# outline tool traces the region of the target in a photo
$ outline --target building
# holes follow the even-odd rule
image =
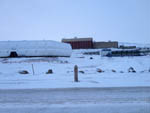
[[[123,49],[136,49],[136,46],[128,46],[120,45],[120,47],[118,48]]]
[[[93,38],[89,37],[90,38],[75,38],[77,37],[70,39],[62,39],[62,42],[71,44],[73,50],[74,49],[89,49],[93,48]]]
[[[93,48],[97,49],[100,48],[118,48],[118,42],[116,41],[109,41],[107,42],[94,42],[93,44]]]
[[[57,56],[67,57],[71,56],[72,50],[71,46],[69,45],[71,44],[67,44],[54,41],[46,40],[42,40],[44,41],[0,41],[0,57],[35,57],[41,56],[43,57],[50,56],[59,57]]]
[[[141,56],[142,55],[140,50],[138,49],[111,49],[113,50],[109,49],[102,49],[101,52],[101,56],[113,57],[117,57],[130,56]]]

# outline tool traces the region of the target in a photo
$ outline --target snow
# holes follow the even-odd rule
[[[73,106],[69,104],[70,105],[62,106],[57,106],[59,105],[51,106],[44,106],[46,107],[36,106],[30,105],[30,107],[14,107],[8,108],[10,107],[4,108],[0,108],[0,112],[3,113],[10,113],[7,111],[11,111],[11,113],[71,113],[69,112],[74,113],[102,113],[100,112],[105,113],[149,113],[150,109],[149,104],[116,104],[118,105],[108,104],[92,105],[79,105]],[[17,104],[16,106],[18,106]]]
[[[6,57],[10,56],[10,54],[12,51],[17,53],[19,57],[20,56],[70,56],[72,52],[72,48],[71,48],[70,44],[62,43],[54,41],[48,40],[43,40],[39,41],[38,40],[34,41],[0,41],[0,57]]]
[[[150,66],[149,61],[150,63],[150,56],[130,57],[114,57],[110,58],[106,57],[102,57],[99,55],[84,55],[83,53],[87,51],[98,51],[96,50],[73,50],[72,56],[67,58],[63,57],[49,58],[51,57],[21,58],[0,58],[0,89],[21,89],[44,88],[58,88],[91,87],[123,87],[150,86],[150,71],[149,73]],[[81,82],[75,83],[73,79],[74,78],[74,74],[73,70],[75,65],[78,65],[79,69],[79,71],[83,71],[85,73],[79,73],[79,81]],[[29,74],[25,75],[17,73],[22,70],[26,70],[29,71]],[[128,73],[128,68],[133,67],[136,71],[136,73]],[[46,74],[46,73],[49,69],[53,69],[53,74]],[[103,73],[96,72],[98,68],[104,71]],[[32,70],[32,63],[34,67],[35,75],[33,75]],[[117,72],[112,72],[112,70],[114,70]],[[90,59],[91,56],[94,59]]]
[[[128,87],[126,88],[84,88],[56,89],[33,89],[11,90],[0,90],[1,91],[0,96],[0,112],[3,113],[9,113],[7,112],[11,111],[11,113],[50,113],[81,113],[90,113],[92,112],[97,113],[101,112],[106,113],[142,113],[149,113],[150,109],[150,102],[149,97],[150,99],[150,93],[149,95],[150,88],[148,87]]]
[[[0,58],[0,113],[9,113],[11,110],[11,113],[71,113],[101,113],[139,113],[143,112],[145,113],[149,113],[150,109],[150,93],[149,95],[150,87],[150,63],[150,56],[128,57],[101,57],[101,55],[86,55],[82,53],[87,52],[100,51],[98,50],[94,50],[73,50],[71,57],[47,57],[15,58]],[[78,65],[79,71],[83,71],[85,73],[79,73],[79,82],[73,82],[74,74],[73,70],[75,65]],[[18,72],[22,70],[27,70],[30,74],[19,74]],[[136,73],[129,73],[128,70],[132,66],[136,71]],[[54,70],[52,74],[45,74],[50,69]],[[97,72],[97,68],[105,71],[101,73]],[[33,76],[32,69],[32,64],[34,68],[35,73]],[[112,72],[113,69],[117,72]]]

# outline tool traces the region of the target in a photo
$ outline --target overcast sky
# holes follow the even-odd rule
[[[63,38],[82,37],[93,37],[95,41],[105,41],[112,40],[123,42],[150,43],[150,0],[0,0],[0,40],[54,40],[59,41]]]

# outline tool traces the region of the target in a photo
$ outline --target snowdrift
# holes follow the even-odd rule
[[[46,40],[42,40],[44,41],[0,41],[0,57],[10,57],[10,56],[14,57],[16,56],[21,57],[25,57],[42,56],[56,56],[67,57],[71,56],[72,50],[72,49],[70,45],[71,44],[62,43],[54,41]]]

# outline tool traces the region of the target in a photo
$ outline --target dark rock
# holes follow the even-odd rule
[[[90,59],[93,59],[93,57],[90,57]]]
[[[64,63],[68,63],[68,61],[64,61]]]
[[[97,69],[97,72],[101,73],[104,72],[102,69]]]
[[[116,72],[116,70],[112,69],[112,72]]]
[[[68,61],[60,61],[60,63],[64,64],[68,63]]]
[[[140,73],[144,73],[146,71],[140,71]]]
[[[120,73],[125,73],[122,71],[120,71]]]
[[[132,67],[131,66],[128,70],[128,72],[136,73],[135,69]]]
[[[83,74],[86,72],[82,71],[78,71]]]
[[[47,73],[46,71],[46,74],[52,74],[53,72],[52,68],[51,70],[50,68]]]
[[[29,72],[25,70],[23,70],[18,72],[21,74],[29,74]]]
[[[79,58],[86,58],[84,57],[76,57]]]

